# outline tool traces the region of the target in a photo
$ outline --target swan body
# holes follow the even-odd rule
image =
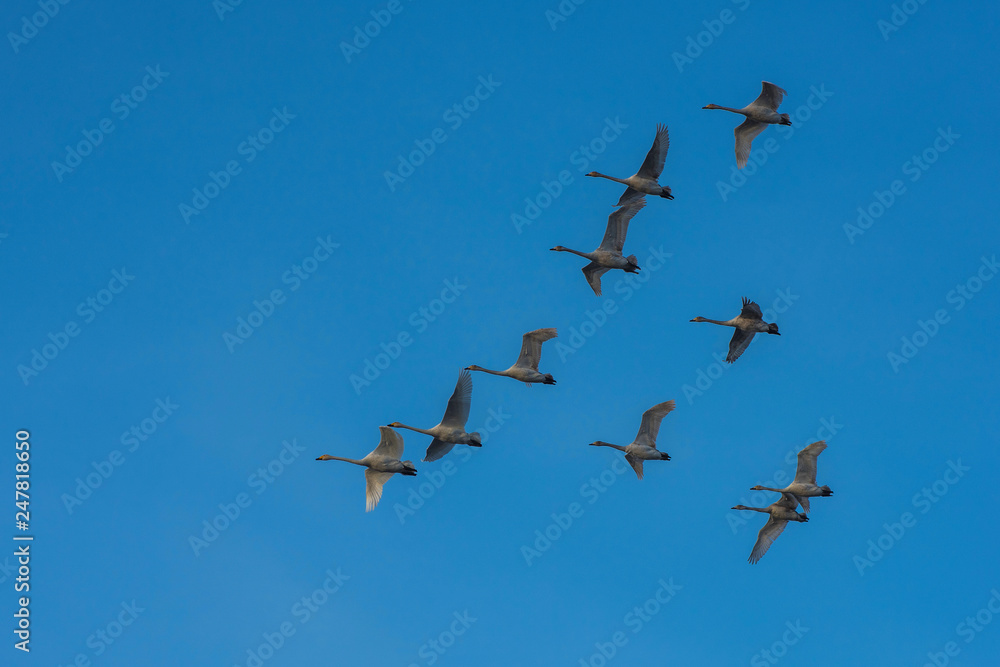
[[[828,485],[820,486],[816,485],[817,463],[817,458],[827,447],[826,442],[821,440],[808,445],[798,453],[796,475],[792,483],[782,489],[777,489],[758,485],[751,488],[751,490],[766,490],[790,494],[795,497],[805,512],[810,512],[809,498],[830,496],[834,494]]]
[[[635,199],[641,198],[646,194],[657,196],[668,199],[674,198],[669,187],[661,186],[658,181],[663,169],[669,145],[668,131],[666,126],[658,124],[654,141],[643,163],[637,173],[625,179],[610,176],[594,171],[586,175],[592,177],[599,177],[618,182],[628,186],[615,206],[622,206]]]
[[[397,433],[387,426],[379,426],[381,437],[378,446],[362,459],[353,459],[328,455],[321,456],[316,459],[321,461],[334,460],[344,461],[365,467],[366,489],[366,511],[372,511],[377,505],[382,495],[382,489],[385,483],[393,474],[398,473],[408,476],[414,476],[418,473],[411,461],[400,461],[404,446],[402,437]]]
[[[501,371],[491,370],[475,365],[467,366],[465,370],[479,371],[513,378],[529,385],[533,383],[556,384],[551,374],[538,372],[538,366],[541,354],[542,343],[557,336],[557,330],[553,328],[544,328],[525,333],[522,338],[522,348],[517,361],[508,369]]]
[[[750,153],[752,140],[762,132],[768,124],[793,125],[789,115],[777,113],[777,109],[787,91],[771,83],[764,81],[762,85],[762,92],[754,101],[742,109],[738,109],[711,104],[706,105],[702,109],[718,109],[744,115],[747,119],[735,129],[735,149],[737,161],[737,166],[741,169],[746,166]]]
[[[794,495],[783,491],[780,499],[765,508],[759,508],[737,505],[731,509],[738,510],[750,510],[769,514],[769,519],[760,530],[755,544],[748,559],[751,564],[757,563],[784,529],[788,521],[805,522],[809,520],[807,516],[796,511],[798,500]]]
[[[676,405],[672,399],[649,408],[643,413],[639,430],[634,441],[625,447],[602,441],[595,441],[589,446],[602,446],[614,448],[625,453],[626,460],[631,465],[639,480],[643,480],[643,461],[650,460],[669,460],[671,456],[656,449],[656,440],[663,417],[673,410]]]
[[[613,212],[609,217],[604,237],[599,247],[591,253],[583,252],[556,245],[550,250],[572,253],[591,260],[582,270],[589,284],[597,296],[601,296],[601,275],[612,269],[620,269],[633,274],[640,270],[635,255],[625,257],[622,253],[629,223],[633,216],[646,205],[645,198],[639,198],[630,201]]]
[[[693,322],[707,322],[719,325],[730,326],[736,329],[730,342],[729,350],[726,361],[731,364],[740,357],[747,348],[756,333],[764,333],[776,335],[780,335],[777,324],[763,322],[762,313],[758,304],[743,297],[741,314],[736,317],[726,321],[721,321],[704,318],[699,316],[689,320]]]
[[[433,440],[427,450],[424,461],[436,461],[446,454],[457,444],[482,447],[481,435],[477,432],[468,433],[465,429],[468,420],[471,404],[472,383],[471,374],[464,368],[460,375],[441,422],[430,429],[422,429],[396,422],[387,425],[393,428],[403,428],[432,436]]]

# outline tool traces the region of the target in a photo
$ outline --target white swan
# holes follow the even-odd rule
[[[652,407],[643,413],[640,427],[635,439],[632,443],[624,447],[601,441],[595,441],[589,446],[602,446],[614,448],[625,453],[625,457],[636,473],[639,480],[643,480],[643,460],[670,460],[669,455],[656,449],[656,440],[663,417],[675,408],[675,403],[672,399]]]
[[[666,126],[658,124],[655,138],[651,148],[637,173],[625,179],[621,179],[594,171],[585,175],[592,177],[600,177],[621,183],[628,186],[615,206],[621,206],[636,198],[641,198],[644,194],[648,194],[670,199],[674,198],[669,187],[659,185],[658,181],[663,169],[669,145],[668,131]]]
[[[635,255],[624,257],[622,253],[630,219],[646,205],[645,198],[631,201],[614,211],[609,217],[604,237],[600,245],[595,251],[588,253],[570,249],[562,246],[554,246],[551,250],[572,253],[591,260],[582,270],[588,282],[597,296],[601,296],[601,276],[611,269],[620,269],[634,274],[640,270]]]
[[[730,342],[728,355],[725,361],[732,363],[740,357],[747,348],[756,333],[765,333],[779,335],[777,323],[764,323],[759,305],[743,296],[742,303],[742,309],[740,315],[727,321],[718,321],[698,316],[689,321],[694,322],[707,322],[725,326],[733,326],[736,330]]]
[[[798,501],[792,494],[783,492],[780,499],[766,508],[759,508],[737,505],[731,509],[738,510],[750,510],[769,514],[769,519],[760,530],[756,542],[748,559],[751,564],[757,563],[784,529],[788,521],[807,522],[808,517],[795,511]]]
[[[402,437],[397,433],[387,426],[380,426],[381,439],[377,447],[362,459],[359,460],[328,455],[321,456],[316,459],[321,461],[334,460],[344,461],[366,467],[365,475],[366,481],[366,511],[371,511],[376,507],[382,495],[382,488],[386,481],[395,473],[399,473],[409,476],[415,476],[417,472],[411,461],[400,461],[404,445]]]
[[[751,488],[751,490],[766,490],[791,494],[796,497],[805,512],[810,512],[809,497],[831,496],[833,493],[829,486],[817,486],[816,482],[817,466],[817,457],[827,448],[827,444],[821,440],[808,445],[797,454],[797,471],[793,482],[783,489],[776,489],[758,485]]]
[[[482,446],[481,436],[478,432],[466,433],[465,428],[469,415],[471,403],[472,384],[471,373],[463,369],[460,375],[441,422],[430,429],[421,429],[396,422],[390,423],[388,427],[408,429],[434,437],[422,461],[435,461],[447,454],[455,444],[463,444],[478,447]]]
[[[528,384],[534,383],[557,384],[551,374],[543,374],[538,371],[538,366],[541,354],[542,343],[557,336],[557,330],[553,328],[543,328],[523,334],[521,352],[514,365],[503,371],[490,370],[476,365],[469,365],[465,370],[481,371],[492,374],[510,377]]]
[[[746,116],[746,120],[735,129],[735,149],[738,168],[742,169],[747,163],[750,153],[752,140],[762,132],[768,124],[792,125],[789,115],[776,113],[786,91],[771,83],[764,81],[762,85],[762,91],[758,98],[742,109],[738,109],[709,104],[702,109],[721,109]]]

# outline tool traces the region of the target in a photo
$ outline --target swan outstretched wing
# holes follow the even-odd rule
[[[521,353],[515,365],[528,368],[537,371],[541,353],[542,343],[557,336],[557,330],[554,328],[543,328],[523,334]]]
[[[597,296],[602,296],[601,277],[610,269],[592,261],[582,269],[587,281]]]
[[[402,456],[404,447],[403,438],[394,430],[390,427],[386,426],[380,426],[381,439],[377,447],[373,450],[369,456],[373,455],[389,459],[400,460]]]
[[[786,91],[772,83],[763,81],[761,93],[751,105],[764,107],[776,111],[787,93]]]
[[[465,428],[470,413],[472,386],[471,373],[467,370],[463,370],[460,374],[454,391],[449,400],[447,408],[441,422],[444,426]]]
[[[435,461],[441,458],[451,451],[455,444],[445,442],[437,438],[434,438],[428,447],[423,461]]]
[[[797,465],[797,469],[794,481],[801,483],[815,484],[817,471],[817,457],[827,448],[827,444],[822,440],[813,443],[807,446],[800,451],[797,456],[798,461]],[[805,502],[802,507],[806,508]]]
[[[761,123],[747,118],[744,122],[737,127],[734,132],[735,136],[735,149],[738,168],[742,169],[747,164],[751,149],[751,142],[768,126],[764,123]]]
[[[747,348],[755,335],[755,332],[747,331],[737,328],[734,332],[733,336],[730,342],[729,351],[726,361],[732,363],[740,357]]]
[[[629,454],[625,454],[626,459],[636,473],[639,480],[643,480],[643,460],[632,456]]]
[[[640,427],[635,440],[636,443],[655,448],[658,433],[663,417],[673,410],[676,406],[675,401],[669,399],[668,401],[658,404],[650,408],[643,413]]]
[[[669,140],[667,126],[658,123],[654,141],[642,165],[637,173],[638,176],[654,180],[658,180],[663,170],[669,146]]]
[[[757,540],[753,548],[748,560],[751,564],[757,563],[768,550],[771,545],[782,532],[787,524],[787,520],[775,519],[772,515],[759,531]]]
[[[621,254],[624,246],[630,221],[638,211],[645,207],[647,201],[643,198],[632,201],[611,213],[609,217],[604,237],[598,249]]]
[[[742,299],[742,305],[741,316],[750,319],[762,319],[762,312],[759,306],[756,302],[748,300],[745,296]]]
[[[382,490],[385,483],[394,473],[388,472],[379,472],[369,468],[365,470],[366,484],[366,511],[372,511],[378,504],[382,495]]]

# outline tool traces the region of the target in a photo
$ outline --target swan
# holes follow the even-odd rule
[[[553,328],[543,328],[523,334],[521,352],[515,364],[506,370],[500,371],[491,370],[475,365],[468,366],[464,370],[480,371],[492,374],[510,377],[525,382],[529,387],[531,383],[556,384],[551,374],[543,374],[538,371],[542,344],[546,341],[557,336],[557,330]]]
[[[422,461],[436,461],[448,453],[456,443],[477,447],[482,447],[481,435],[477,432],[467,433],[465,428],[469,415],[471,402],[472,384],[471,375],[468,370],[463,369],[460,375],[441,422],[437,425],[426,430],[396,422],[390,423],[388,427],[408,429],[434,437]]]
[[[630,219],[646,205],[645,197],[631,201],[614,211],[609,217],[604,237],[600,245],[595,251],[588,253],[570,249],[562,246],[554,246],[551,250],[572,253],[591,260],[582,270],[588,282],[597,296],[601,296],[601,276],[611,269],[621,269],[632,274],[640,271],[635,254],[624,258],[622,251]]]
[[[747,348],[756,333],[764,333],[780,335],[777,324],[763,322],[762,313],[758,304],[743,297],[742,302],[742,309],[740,315],[727,321],[719,321],[705,318],[698,316],[689,321],[694,322],[707,322],[727,326],[733,326],[736,330],[730,342],[728,355],[726,361],[731,364],[740,357]]]
[[[382,488],[386,481],[396,472],[409,476],[414,476],[418,473],[411,461],[400,461],[404,445],[402,437],[388,426],[380,426],[381,439],[377,447],[363,458],[359,460],[328,455],[323,455],[317,458],[318,461],[336,460],[343,461],[366,467],[365,473],[366,483],[366,511],[372,511],[377,505],[382,495]]]
[[[793,125],[789,115],[776,113],[786,91],[771,83],[763,81],[761,94],[752,103],[741,109],[732,108],[711,104],[705,105],[702,109],[721,109],[746,116],[746,120],[735,129],[735,149],[738,168],[742,169],[747,163],[750,153],[752,140],[758,136],[768,124]]]
[[[760,530],[755,544],[748,559],[751,564],[757,563],[764,555],[772,544],[783,531],[788,521],[806,522],[809,520],[807,516],[795,511],[798,501],[795,496],[789,493],[782,492],[780,499],[765,508],[758,508],[739,505],[733,507],[734,510],[749,510],[770,514],[769,519]]]
[[[658,124],[654,141],[642,165],[637,173],[625,179],[621,179],[594,171],[585,175],[592,177],[600,177],[621,183],[628,186],[615,206],[621,206],[636,198],[642,198],[644,194],[648,194],[670,199],[674,198],[669,187],[659,185],[658,180],[662,172],[669,145],[668,131],[666,126]]]
[[[656,449],[656,440],[662,419],[675,408],[675,401],[669,400],[649,408],[643,413],[639,430],[634,441],[625,447],[601,441],[595,441],[589,446],[602,446],[614,448],[625,453],[625,457],[636,473],[639,480],[643,480],[643,460],[671,460],[669,455]]]
[[[792,483],[783,489],[776,489],[758,485],[751,488],[751,490],[765,490],[791,494],[796,497],[805,512],[810,512],[809,497],[829,496],[834,495],[829,486],[816,486],[817,462],[817,457],[827,448],[827,444],[821,440],[808,445],[799,452],[797,456],[798,461],[796,475]]]

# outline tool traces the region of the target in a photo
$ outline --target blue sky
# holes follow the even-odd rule
[[[584,3],[563,17],[556,2],[445,6],[417,2],[269,5],[202,1],[130,6],[17,2],[3,12],[5,100],[0,237],[5,463],[12,496],[15,433],[27,428],[31,445],[31,655],[6,646],[9,664],[178,665],[843,664],[991,664],[1000,647],[998,541],[989,523],[997,470],[997,233],[994,118],[997,9],[979,4],[880,5],[793,7],[741,0],[689,5]],[[420,463],[429,437],[402,432],[418,477],[392,477],[376,511],[365,514],[363,471],[347,464],[314,462],[321,453],[360,458],[378,443],[378,426],[394,421],[428,427],[439,421],[462,366],[505,368],[515,360],[524,331],[558,327],[540,362],[559,384],[527,388],[506,378],[475,374],[470,427],[485,433],[483,449],[458,448],[439,462]],[[633,219],[625,247],[644,269],[632,282],[612,271],[597,299],[581,275],[582,259],[548,251],[556,244],[587,251],[597,246],[622,187],[583,173],[633,174],[650,146],[657,122],[669,125],[671,143],[662,179],[677,199],[652,201]],[[787,455],[822,437],[819,479],[836,493],[813,501],[810,523],[790,526],[758,565],[745,562],[764,516],[728,510],[737,503],[765,506],[774,496],[747,490],[793,471]],[[784,87],[791,128],[770,127],[756,140],[751,165],[736,173],[732,132],[739,118],[702,105],[744,106],[758,95],[762,78]],[[596,439],[627,445],[645,408],[672,398],[678,403],[659,431],[669,462],[648,464],[639,483],[615,451],[585,446]],[[689,318],[730,319],[747,295],[780,325],[782,337],[760,336],[733,366],[718,363],[731,333]],[[0,558],[5,614],[17,609],[10,555]]]

